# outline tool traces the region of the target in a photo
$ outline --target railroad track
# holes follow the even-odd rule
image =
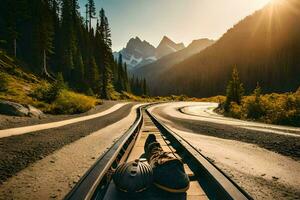
[[[159,200],[164,199],[223,199],[221,200],[234,199],[241,200],[252,199],[251,197],[207,159],[195,148],[190,144],[186,140],[170,130],[154,116],[147,111],[147,107],[140,107],[137,111],[137,117],[134,123],[128,131],[103,155],[102,155],[65,198],[67,200],[88,200],[92,199],[99,200],[110,200],[127,199],[121,193],[117,191],[111,178],[112,172],[119,164],[137,159],[144,153],[144,143],[149,133],[155,134],[164,151],[172,153],[183,161],[186,173],[190,176],[190,188],[185,194],[166,194],[153,187],[147,190],[144,194],[140,194],[136,199],[150,200],[155,199]]]

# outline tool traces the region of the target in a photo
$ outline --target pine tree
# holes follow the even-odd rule
[[[232,72],[230,81],[228,83],[226,91],[226,96],[225,107],[225,111],[229,111],[230,106],[231,102],[234,102],[240,105],[242,97],[244,93],[244,90],[243,85],[240,80],[237,68],[235,67],[234,67]]]
[[[47,65],[47,61],[48,55],[53,53],[53,39],[54,31],[53,22],[51,17],[51,13],[49,9],[50,7],[47,0],[43,2],[39,2],[38,11],[41,12],[37,15],[36,19],[38,20],[36,30],[37,28],[37,38],[39,41],[38,48],[38,54],[42,54],[42,73],[46,75],[46,77],[53,79],[49,72],[48,73]]]
[[[94,58],[93,57],[89,59],[89,64],[87,68],[88,70],[86,74],[86,78],[90,87],[95,92],[93,93],[98,93],[100,85],[100,79],[99,75],[98,66],[97,66]]]
[[[143,82],[143,95],[148,95],[148,90],[146,80],[144,77]]]
[[[32,71],[39,75],[44,72],[49,78],[53,74],[63,73],[61,75],[57,75],[56,79],[60,79],[62,75],[72,90],[73,89],[87,92],[89,88],[93,89],[93,93],[104,98],[109,98],[114,91],[115,82],[119,74],[122,85],[122,90],[128,91],[126,87],[126,82],[128,85],[127,69],[123,64],[119,71],[118,66],[113,57],[111,46],[111,32],[109,26],[108,20],[103,9],[100,12],[100,18],[97,24],[95,31],[91,25],[91,21],[95,16],[96,10],[94,0],[88,0],[86,8],[87,14],[85,21],[80,15],[78,0],[2,0],[0,10],[0,35],[1,47],[11,55],[18,56],[18,59],[27,64]]]
[[[249,101],[247,104],[247,117],[253,119],[258,119],[265,115],[265,109],[263,105],[261,103],[261,88],[258,82],[254,91],[252,95],[254,96],[254,100]]]
[[[125,89],[124,87],[125,91],[130,92],[131,92],[130,87],[129,81],[128,77],[127,66],[126,62],[124,62],[124,81]]]
[[[59,65],[59,61],[60,43],[60,22],[59,15],[60,11],[59,0],[51,0],[51,18],[53,25],[53,52],[54,53],[50,54],[49,61],[49,65],[51,65],[53,71],[57,72],[59,71],[58,67]]]
[[[118,66],[117,73],[118,74],[117,81],[116,89],[119,93],[120,92],[124,90],[123,77],[123,61],[122,54],[119,54],[118,62]]]
[[[112,42],[111,39],[111,29],[110,31],[108,20],[104,13],[104,11],[102,8],[103,15],[105,16],[104,19],[104,31],[105,29],[104,35],[105,33],[104,38],[105,42],[111,51]]]
[[[71,78],[71,71],[74,69],[73,54],[75,47],[75,39],[73,23],[72,8],[72,1],[70,0],[62,0],[62,19],[61,32],[62,36],[61,39],[62,47],[61,64],[64,68],[62,70],[64,74],[66,79],[69,81]]]
[[[255,89],[253,92],[254,97],[255,95],[255,102],[258,103],[260,102],[261,92],[261,88],[259,84],[259,83],[258,81]]]
[[[86,13],[85,20],[85,26],[88,31],[89,23],[89,4],[87,4],[89,3],[85,4],[85,15]]]
[[[16,8],[17,4],[16,0],[12,0],[7,2],[9,2],[8,6],[7,4],[8,8],[10,8],[10,12],[8,12],[7,23],[8,27],[7,28],[8,34],[10,37],[12,42],[13,50],[13,54],[16,58],[17,56],[17,40],[19,33],[18,35],[17,28],[17,13]]]
[[[75,85],[76,83],[77,89],[79,89],[80,90],[84,88],[84,84],[83,86],[85,74],[83,59],[79,49],[77,49],[77,51],[74,58],[75,58],[74,67],[74,75],[73,79],[75,80]]]
[[[94,18],[95,18],[96,12],[95,4],[94,0],[88,0],[88,8],[89,24],[89,30],[91,30],[92,25],[91,25],[93,17]]]
[[[21,24],[26,20],[27,20],[29,16],[28,15],[27,4],[26,0],[1,0],[4,2],[1,2],[1,7],[3,7],[3,11],[1,8],[1,14],[0,16],[3,15],[4,27],[5,27],[4,31],[6,36],[8,47],[9,52],[11,52],[17,58],[17,54],[18,40],[22,35],[20,28],[20,24]]]
[[[112,67],[114,63],[114,60],[112,55],[111,44],[109,41],[111,41],[110,36],[110,30],[108,22],[103,9],[101,9],[99,14],[100,16],[100,21],[99,32],[101,40],[100,43],[101,48],[100,51],[103,55],[103,59],[101,64],[102,78],[102,83],[101,94],[102,98],[110,98],[110,93],[112,93],[114,89],[112,79],[113,79],[112,72]]]

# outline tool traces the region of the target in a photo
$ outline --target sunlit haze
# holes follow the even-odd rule
[[[113,50],[118,50],[124,47],[129,39],[132,37],[138,36],[142,39],[147,41],[156,46],[164,35],[166,35],[176,42],[184,42],[187,46],[192,40],[206,37],[213,39],[218,39],[228,29],[244,17],[252,13],[266,4],[269,0],[193,0],[108,0],[95,0],[98,11],[102,6],[107,13],[112,31]],[[80,4],[82,11],[87,0],[80,0]]]

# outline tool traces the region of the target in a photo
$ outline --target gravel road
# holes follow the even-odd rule
[[[131,109],[136,103],[131,103],[124,106],[116,111],[104,116],[89,120],[56,128],[39,131],[0,139],[0,185],[10,177],[31,164],[41,159],[66,145],[71,143],[113,123],[117,122],[128,115]],[[108,103],[108,108],[114,104]]]

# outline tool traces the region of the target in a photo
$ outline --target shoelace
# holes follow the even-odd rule
[[[165,152],[160,148],[156,148],[151,152],[154,152],[150,158],[150,162],[152,166],[155,166],[160,165],[166,162],[166,161],[173,160],[174,158],[168,155],[172,153],[170,152]]]

